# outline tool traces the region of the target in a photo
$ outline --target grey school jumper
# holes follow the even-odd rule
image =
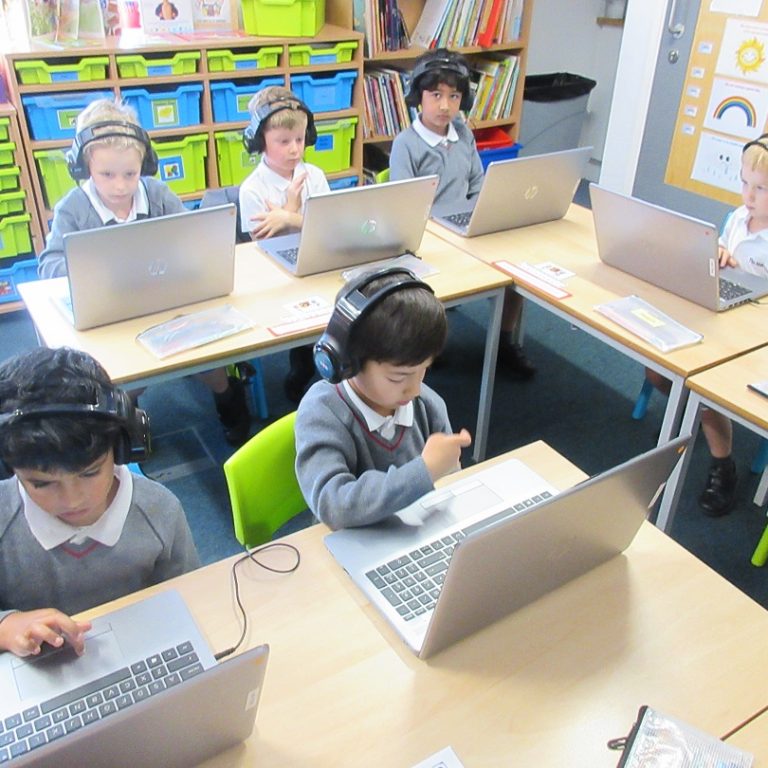
[[[472,132],[458,117],[453,123],[459,138],[458,142],[451,142],[446,146],[430,147],[411,126],[400,132],[393,142],[390,157],[390,178],[392,181],[437,174],[439,181],[434,204],[452,205],[477,196],[482,185],[483,175],[482,165]]]
[[[99,215],[82,189],[78,187],[73,189],[61,200],[56,204],[51,229],[46,240],[46,246],[40,255],[38,261],[38,270],[40,278],[49,278],[67,276],[63,240],[64,234],[86,230],[100,228],[104,225]],[[146,189],[148,201],[148,219],[185,211],[180,199],[162,182],[151,177],[142,177],[141,182]]]
[[[421,454],[428,437],[435,432],[452,433],[444,400],[426,385],[422,385],[421,395],[414,399],[414,424],[410,427],[398,426],[392,441],[387,441],[378,433],[369,433],[365,420],[348,399],[342,387],[322,381],[314,384],[302,400],[298,410],[295,430],[297,451],[296,472],[304,497],[313,513],[323,522],[333,529],[371,524],[384,519],[434,488]]]
[[[16,478],[0,481],[0,621],[11,610],[29,610],[52,607],[70,615],[184,573],[199,566],[199,560],[183,510],[175,496],[161,485],[144,477],[134,475],[131,505],[119,541],[111,548],[89,539],[82,545],[63,544],[47,552],[32,534],[26,520]]]

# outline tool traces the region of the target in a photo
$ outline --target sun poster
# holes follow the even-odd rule
[[[768,0],[702,0],[665,175],[666,183],[734,205],[740,204],[740,157],[744,143],[768,131],[768,8]]]

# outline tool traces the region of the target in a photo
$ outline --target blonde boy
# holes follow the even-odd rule
[[[300,230],[303,222],[303,209],[308,196],[328,192],[329,188],[323,170],[302,160],[305,147],[314,143],[316,135],[312,112],[288,89],[281,86],[272,86],[258,92],[249,103],[251,122],[243,135],[249,152],[262,154],[260,163],[241,185],[239,193],[242,231],[251,233],[253,240]]]

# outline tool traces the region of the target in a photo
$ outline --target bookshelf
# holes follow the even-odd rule
[[[467,57],[470,62],[487,54],[517,55],[519,71],[512,106],[507,117],[491,120],[469,120],[472,129],[495,127],[502,129],[514,141],[518,140],[523,103],[523,88],[533,6],[533,0],[524,0],[519,39],[511,42],[483,47],[477,45],[452,48]],[[364,57],[362,70],[369,73],[379,67],[392,68],[407,71],[413,66],[413,60],[425,52],[426,48],[416,46],[405,49],[382,52],[373,57]],[[347,28],[353,28],[353,0],[327,0],[326,13],[328,22]],[[414,31],[424,8],[426,0],[397,0],[406,26],[411,35]],[[394,135],[369,135],[363,141],[365,145],[374,144],[385,148],[393,139]]]
[[[151,42],[130,44],[125,39],[109,38],[96,46],[58,49],[31,44],[17,50],[7,51],[0,57],[0,71],[5,70],[10,100],[17,106],[20,141],[30,170],[30,188],[44,234],[52,215],[53,204],[72,184],[62,155],[71,145],[72,137],[41,138],[24,103],[30,97],[54,98],[98,91],[121,97],[130,89],[147,91],[150,98],[160,91],[192,87],[199,96],[199,112],[188,123],[168,128],[151,127],[139,116],[157,147],[165,143],[184,145],[180,152],[185,153],[188,146],[195,146],[200,169],[193,189],[183,192],[169,185],[192,208],[207,189],[239,182],[225,180],[222,165],[223,154],[236,155],[243,171],[240,155],[245,154],[240,140],[233,141],[231,149],[222,144],[222,134],[239,134],[247,123],[247,114],[241,112],[234,118],[217,118],[215,102],[219,84],[231,85],[238,94],[232,100],[242,106],[247,103],[249,88],[258,83],[275,80],[290,87],[295,77],[332,77],[339,73],[355,72],[349,108],[315,111],[316,122],[334,125],[346,121],[354,124],[348,168],[326,172],[330,182],[344,182],[354,177],[362,181],[363,54],[362,36],[350,28],[326,24],[315,37],[274,38],[243,36],[182,39],[180,35],[171,40],[155,39]],[[47,68],[55,70],[61,64],[91,57],[105,58],[104,70],[89,80],[62,79],[40,84],[23,84],[17,67],[21,62],[41,60]],[[211,53],[224,49],[236,58],[260,53],[264,48],[275,52],[264,67],[216,71],[211,65]],[[349,60],[331,61],[321,55],[322,63],[291,63],[294,47],[351,47],[355,45]],[[118,64],[124,55],[135,55],[147,64],[147,74],[127,77]],[[151,66],[155,61],[183,60],[194,58],[189,68],[173,66],[171,71]],[[40,156],[52,152],[57,160],[54,170],[43,171]],[[34,244],[38,253],[43,239],[38,237]],[[71,110],[72,118],[82,107]],[[159,112],[163,105],[152,108]]]

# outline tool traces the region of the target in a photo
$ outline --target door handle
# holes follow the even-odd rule
[[[675,22],[676,9],[677,5],[677,0],[671,0],[670,4],[670,8],[667,25],[667,29],[673,38],[679,38],[684,34],[685,28],[683,22]]]

